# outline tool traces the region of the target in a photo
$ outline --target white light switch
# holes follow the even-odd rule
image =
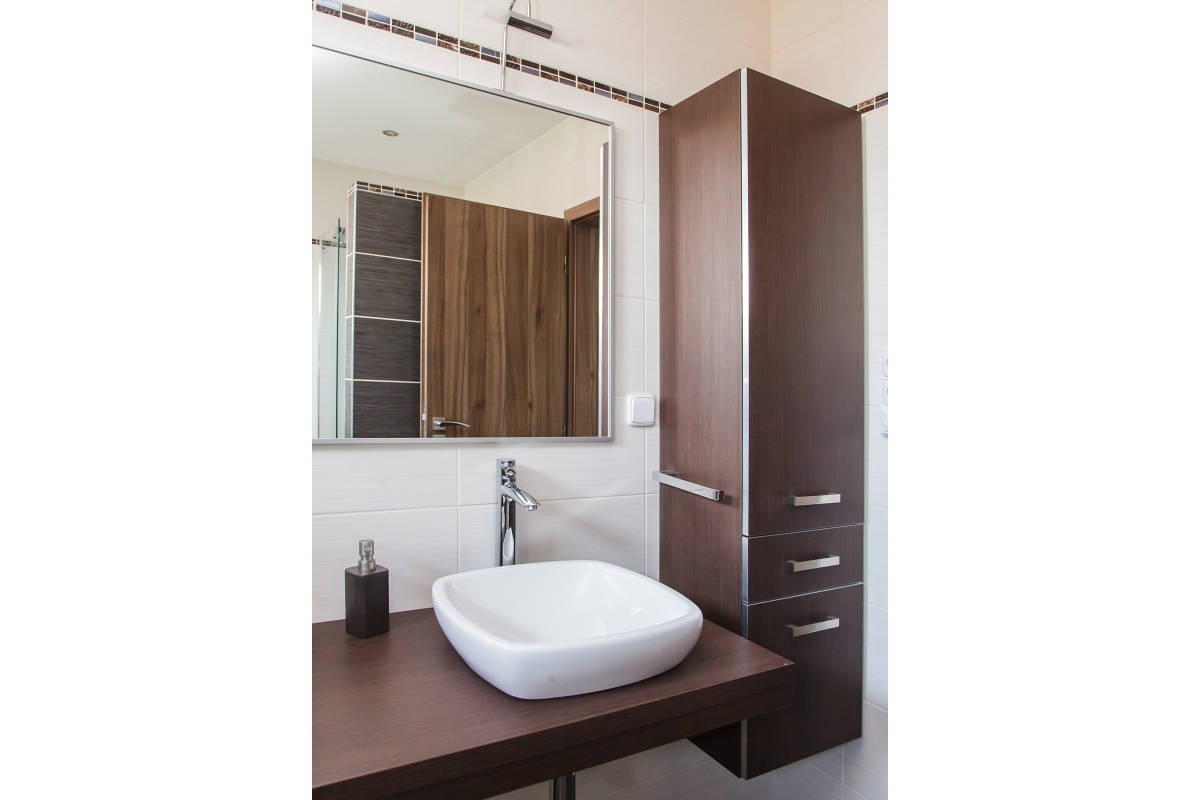
[[[638,427],[652,426],[655,421],[655,409],[654,398],[650,396],[631,396],[629,400],[630,406],[630,425]]]

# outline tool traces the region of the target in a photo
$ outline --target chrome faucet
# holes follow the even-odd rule
[[[497,459],[499,482],[497,488],[497,524],[499,532],[499,566],[512,565],[516,563],[516,526],[515,517],[518,504],[527,510],[534,511],[540,506],[539,502],[515,483],[515,459]]]

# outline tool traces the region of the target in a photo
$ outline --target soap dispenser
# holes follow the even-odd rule
[[[366,638],[387,632],[389,628],[389,578],[387,569],[377,564],[374,559],[374,541],[369,539],[359,541],[359,565],[345,569],[345,596],[346,632],[359,638]]]

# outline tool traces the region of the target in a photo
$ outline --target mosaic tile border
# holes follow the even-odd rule
[[[314,10],[358,24],[388,32],[495,64],[500,64],[501,52],[477,44],[370,11],[336,0],[311,0]],[[556,68],[506,54],[506,68],[535,76],[656,113],[670,109],[671,105]],[[855,108],[860,114],[887,104],[886,93],[859,103]]]
[[[861,102],[857,104],[856,109],[860,114],[878,108],[888,105],[888,92],[883,92],[885,93]]]
[[[406,199],[421,200],[424,195],[420,192],[399,188],[390,187],[363,181],[355,181],[354,185],[350,187],[349,192],[358,190]]]

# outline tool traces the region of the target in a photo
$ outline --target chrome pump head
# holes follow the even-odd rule
[[[530,16],[517,13],[512,10],[516,0],[510,4],[507,25],[549,39],[553,33],[553,28],[550,24],[534,19]],[[527,12],[531,11],[529,2],[527,2]]]

